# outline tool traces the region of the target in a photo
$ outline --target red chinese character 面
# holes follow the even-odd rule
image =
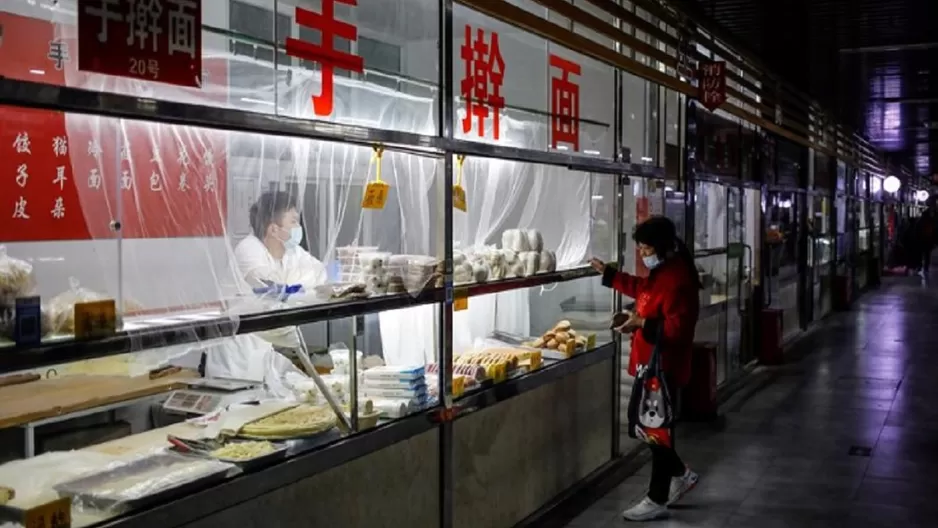
[[[561,70],[561,76],[552,76],[551,81],[551,147],[556,149],[559,142],[572,145],[575,151],[579,151],[579,85],[569,79],[571,75],[580,76],[582,67],[576,63],[552,54],[548,57],[550,66]]]
[[[351,41],[357,41],[357,26],[335,19],[335,2],[357,7],[357,0],[322,0],[322,14],[297,7],[295,14],[297,25],[319,30],[321,34],[320,45],[293,38],[286,38],[286,50],[288,55],[299,58],[321,63],[321,93],[312,97],[315,116],[328,116],[332,114],[334,105],[334,67],[362,74],[364,65],[361,57],[348,53],[336,51],[334,47],[334,38],[339,37]]]
[[[478,28],[476,34],[476,40],[472,40],[472,29],[470,25],[465,25],[464,43],[461,48],[461,57],[465,65],[465,76],[461,82],[461,93],[466,101],[466,114],[463,118],[463,132],[468,133],[472,128],[472,117],[478,118],[478,137],[484,137],[485,120],[489,117],[490,107],[493,114],[494,139],[500,139],[500,112],[504,107],[505,100],[500,94],[505,72],[505,63],[500,53],[498,32],[491,32],[490,44],[486,43],[484,29]]]

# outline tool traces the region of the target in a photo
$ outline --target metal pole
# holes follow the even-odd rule
[[[453,454],[452,344],[453,312],[453,203],[452,198],[454,163],[454,153],[447,150],[443,162],[443,179],[440,189],[441,195],[438,202],[441,206],[440,218],[436,225],[443,225],[442,241],[443,248],[445,302],[439,305],[438,330],[438,393],[443,409],[439,432],[440,502],[440,528],[449,528],[453,526],[454,465]],[[455,35],[453,25],[453,0],[440,0],[439,39],[439,76],[440,102],[438,122],[440,137],[453,138],[455,109],[453,86],[453,46]]]
[[[611,457],[616,458],[621,455],[621,425],[620,421],[622,361],[622,337],[618,332],[613,332],[612,336],[616,352],[613,358],[612,387],[612,412],[610,417],[612,422]],[[627,189],[628,183],[627,175],[616,176],[614,190],[613,211],[615,227],[615,246],[613,254],[618,256],[620,270],[624,262],[625,257],[624,232],[624,193]],[[622,130],[623,126],[622,113],[623,109],[622,78],[622,71],[615,67],[613,78],[613,159],[619,159],[622,151]],[[622,295],[613,293],[612,308],[615,314],[621,312],[623,308]],[[613,45],[617,54],[621,54],[621,45],[617,40]],[[621,19],[615,18],[614,25],[617,29],[621,29]]]

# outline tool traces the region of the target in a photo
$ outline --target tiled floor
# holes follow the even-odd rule
[[[912,278],[888,278],[880,289],[863,296],[849,313],[837,314],[795,345],[808,353],[801,362],[772,370],[773,381],[742,404],[728,410],[721,425],[678,433],[678,448],[686,462],[701,474],[700,485],[672,509],[671,519],[645,524],[663,527],[815,528],[938,527],[938,285],[929,288]],[[570,523],[569,528],[626,526],[619,513],[644,494],[650,468],[648,464]],[[850,456],[852,446],[871,449],[867,456]]]

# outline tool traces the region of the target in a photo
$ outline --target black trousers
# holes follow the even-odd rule
[[[931,265],[932,249],[928,248],[923,251],[922,260],[923,265],[922,269],[925,274],[928,274]]]
[[[657,504],[665,505],[668,501],[670,493],[670,485],[673,478],[683,476],[686,470],[686,466],[675,450],[675,432],[673,427],[671,431],[672,446],[668,447],[657,445],[649,445],[652,452],[652,471],[648,497]]]

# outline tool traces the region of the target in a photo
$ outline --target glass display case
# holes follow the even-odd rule
[[[18,176],[0,188],[14,217],[0,228],[0,367],[3,371],[0,484],[16,490],[15,508],[42,508],[51,500],[67,500],[76,527],[108,520],[164,526],[224,517],[226,509],[287,486],[337,507],[309,514],[313,524],[348,526],[353,508],[339,504],[354,496],[384,511],[441,492],[441,474],[454,476],[445,486],[485,481],[492,494],[511,484],[478,464],[499,465],[545,438],[552,442],[535,448],[538,457],[586,450],[582,471],[593,471],[620,451],[621,336],[609,330],[611,314],[627,302],[603,287],[587,260],[596,257],[639,275],[644,271],[626,234],[647,217],[668,213],[659,130],[666,128],[658,86],[457,4],[444,22],[433,0],[335,2],[202,1],[191,56],[202,54],[181,77],[173,64],[138,64],[131,77],[79,69],[77,17],[88,15],[73,2],[17,2],[0,13],[0,29],[23,53],[0,47],[0,127],[7,168]],[[440,508],[430,505],[407,514],[418,525],[436,525]],[[518,520],[557,494],[549,489],[512,513]],[[501,434],[487,457],[478,457],[478,435]],[[547,474],[541,479],[570,487],[586,475]],[[492,416],[529,416],[507,427],[491,428]],[[381,467],[380,486],[352,460]],[[332,49],[320,35],[323,18],[333,18]],[[171,521],[146,509],[172,500]],[[472,459],[477,470],[455,475],[453,467]],[[549,19],[548,10],[524,1],[524,9]],[[553,420],[539,419],[550,401]]]

